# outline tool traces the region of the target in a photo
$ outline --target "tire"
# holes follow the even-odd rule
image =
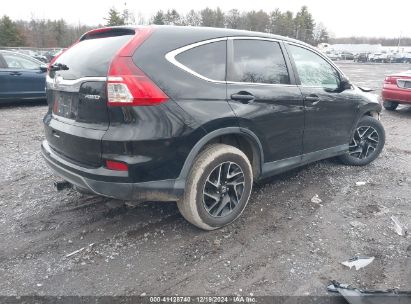
[[[395,111],[399,104],[398,102],[389,101],[385,101],[383,102],[383,106],[386,110],[391,111]]]
[[[369,164],[377,158],[383,149],[385,142],[385,131],[382,124],[376,119],[365,115],[359,122],[356,127],[349,146],[349,151],[345,154],[339,157],[339,158],[344,164],[354,166],[363,166]]]
[[[231,223],[241,215],[247,204],[251,193],[253,182],[253,174],[249,159],[242,151],[232,146],[223,144],[213,144],[204,149],[196,158],[191,169],[186,183],[185,192],[183,198],[177,202],[179,210],[185,219],[192,224],[204,230],[212,230],[220,228]]]

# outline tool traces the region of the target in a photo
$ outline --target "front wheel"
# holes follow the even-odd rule
[[[194,163],[187,180],[185,192],[182,200],[178,201],[178,207],[181,213],[187,221],[200,228],[206,230],[213,230],[229,224],[239,217],[247,205],[252,190],[253,178],[252,169],[248,158],[242,151],[232,146],[221,144],[213,144],[208,147],[199,154]]]
[[[345,154],[339,157],[344,164],[356,166],[361,166],[369,164],[379,156],[385,144],[385,132],[381,122],[372,117],[366,116],[361,118],[356,127],[349,146],[349,151]]]
[[[383,105],[386,110],[393,111],[397,108],[399,104],[398,102],[389,101],[385,101],[384,100]]]

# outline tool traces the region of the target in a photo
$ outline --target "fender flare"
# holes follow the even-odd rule
[[[371,113],[371,116],[374,117],[373,113],[377,114],[377,118],[379,121],[382,110],[382,106],[379,104],[369,104],[363,107],[360,107],[357,115],[355,118],[351,131],[351,137],[354,133],[357,125],[358,124],[362,117],[367,116],[367,113]]]
[[[252,149],[257,149],[257,154],[259,157],[259,167],[260,173],[262,165],[264,162],[264,158],[262,145],[259,139],[253,132],[248,129],[243,128],[239,127],[225,127],[227,128],[218,129],[208,133],[197,142],[191,150],[186,159],[182,168],[179,177],[176,179],[179,181],[185,181],[193,164],[196,157],[204,146],[206,145],[213,139],[223,135],[227,135],[231,134],[236,135],[241,135],[247,137],[254,144]]]

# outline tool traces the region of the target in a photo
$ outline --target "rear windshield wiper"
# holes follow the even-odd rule
[[[69,70],[69,67],[67,65],[59,63],[51,65],[49,69],[50,69],[50,71],[68,70]]]

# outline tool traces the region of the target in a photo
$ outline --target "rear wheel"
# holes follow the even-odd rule
[[[386,110],[393,111],[397,108],[399,104],[398,102],[389,101],[385,101],[384,100],[383,105]]]
[[[247,205],[252,190],[253,178],[252,169],[249,161],[246,155],[240,150],[232,146],[221,144],[216,144],[208,147],[200,153],[193,165],[186,184],[185,194],[182,200],[178,202],[178,208],[186,220],[198,227],[205,230],[213,230],[229,224],[239,217]]]
[[[385,143],[385,131],[380,121],[368,116],[364,116],[359,122],[355,130],[349,146],[349,151],[345,154],[339,157],[339,158],[344,164],[358,166],[367,165],[377,158],[381,152]]]

